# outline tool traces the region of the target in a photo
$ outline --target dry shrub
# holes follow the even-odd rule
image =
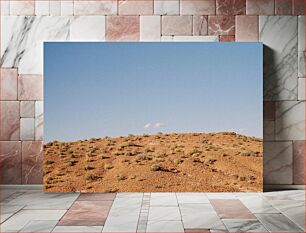
[[[161,166],[158,164],[154,164],[152,165],[151,166],[151,171],[157,171],[161,170]]]
[[[96,175],[92,173],[93,174],[87,174],[85,178],[86,178],[86,180],[90,181],[94,181],[98,179],[99,177]]]

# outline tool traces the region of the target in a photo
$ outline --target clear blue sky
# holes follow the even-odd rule
[[[69,141],[94,137],[114,136],[124,136],[130,134],[150,134],[160,132],[200,132],[233,131],[247,135],[262,137],[262,95],[263,84],[262,76],[263,70],[262,43],[256,43],[117,43],[79,43],[49,42],[44,44],[44,58],[45,128],[44,133],[46,142],[53,140]]]

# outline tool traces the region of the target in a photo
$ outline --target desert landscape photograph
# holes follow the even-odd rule
[[[262,45],[258,43],[96,43],[72,43],[50,42],[44,44],[44,71],[45,75],[44,102],[44,191],[49,192],[261,192],[263,183],[262,100]]]

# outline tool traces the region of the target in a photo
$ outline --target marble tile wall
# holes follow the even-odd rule
[[[42,157],[41,149],[43,141],[43,41],[159,41],[166,42],[177,41],[200,42],[262,42],[264,46],[264,157],[264,184],[305,184],[303,177],[304,173],[305,115],[305,8],[303,0],[89,0],[2,0],[1,4],[0,89],[0,159],[5,171],[0,182],[13,184],[42,183]]]

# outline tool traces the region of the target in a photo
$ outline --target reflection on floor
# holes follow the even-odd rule
[[[199,232],[305,232],[305,191],[285,191],[262,193],[119,193],[115,194],[107,193],[86,194],[70,193],[44,193],[38,190],[1,190],[1,232]]]

